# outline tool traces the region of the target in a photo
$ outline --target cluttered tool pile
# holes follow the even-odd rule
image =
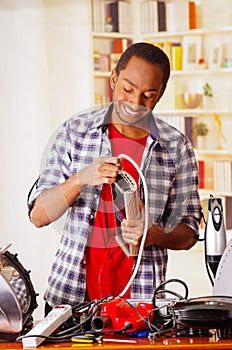
[[[184,336],[191,334],[191,336],[211,336],[211,330],[216,330],[218,338],[227,339],[231,338],[232,322],[232,285],[230,277],[230,267],[232,263],[232,239],[226,244],[225,230],[223,218],[222,204],[220,199],[211,197],[208,204],[208,221],[206,227],[204,240],[205,242],[206,260],[213,284],[213,295],[194,298],[188,298],[188,288],[184,281],[177,279],[170,279],[158,286],[154,291],[153,300],[126,299],[121,296],[108,296],[100,300],[82,303],[78,303],[74,306],[66,305],[58,305],[42,320],[35,325],[33,321],[33,313],[37,306],[36,295],[30,278],[30,274],[19,261],[17,255],[8,251],[10,245],[0,249],[0,339],[12,342],[21,342],[24,348],[36,347],[43,343],[73,342],[78,343],[101,343],[105,341],[124,341],[116,335],[126,335],[128,342],[133,342],[133,337],[146,337],[154,342],[161,336],[165,334],[169,337]],[[175,291],[175,283],[183,288],[184,292],[180,294]]]

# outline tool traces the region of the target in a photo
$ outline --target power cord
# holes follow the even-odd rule
[[[198,238],[198,241],[204,241],[204,258],[206,270],[212,287],[214,287],[214,282],[211,274],[210,269],[207,262],[207,244],[206,240],[207,230],[207,222],[205,218],[203,210],[201,212],[203,221],[205,226],[204,231],[204,235],[202,239]],[[211,197],[213,195],[210,195],[210,199]]]
[[[123,296],[127,291],[130,287],[139,269],[140,264],[145,243],[147,233],[149,226],[149,220],[148,199],[148,191],[146,181],[144,176],[142,172],[135,161],[132,158],[125,154],[121,154],[117,157],[120,159],[126,159],[135,167],[139,174],[143,184],[144,190],[144,228],[142,237],[138,254],[136,261],[136,264],[130,279],[127,284],[123,290],[119,295],[119,297],[123,297]]]
[[[188,297],[188,288],[187,284],[183,281],[179,279],[173,278],[174,279],[170,279],[162,283],[155,289],[154,294],[154,300],[158,294],[163,293],[168,293],[174,295],[180,299],[187,299]],[[166,290],[168,289],[162,288],[166,285],[170,283],[178,283],[182,285],[184,287],[185,291],[185,295],[183,296],[176,292],[171,290]]]
[[[127,321],[125,320],[123,327],[119,329],[110,329],[94,330],[91,326],[91,322],[96,315],[99,315],[102,305],[120,297],[132,310],[138,316],[137,320],[141,320],[150,332],[147,337],[152,341],[155,341],[159,336],[177,332],[176,327],[176,323],[173,305],[168,305],[157,307],[155,301],[155,299],[159,293],[167,292],[181,299],[188,298],[188,289],[186,284],[182,281],[178,279],[171,279],[161,284],[155,291],[153,303],[153,307],[147,313],[146,318],[142,315],[135,305],[123,297],[110,295],[101,299],[75,305],[72,309],[73,316],[67,321],[61,325],[59,329],[54,332],[49,336],[38,335],[22,335],[16,339],[19,343],[24,337],[39,337],[45,339],[46,343],[52,342],[55,343],[70,342],[74,336],[81,337],[87,335],[93,337],[104,337],[104,335],[113,334],[121,334],[133,328],[133,322]],[[172,282],[181,283],[185,289],[185,295],[183,296],[169,289],[164,286]],[[168,307],[168,312],[161,313],[160,311],[164,307]]]
[[[102,337],[107,334],[119,334],[124,332],[133,328],[132,323],[126,321],[123,327],[119,329],[100,330],[93,330],[90,326],[90,322],[93,318],[99,311],[102,304],[108,302],[114,298],[113,296],[108,296],[100,300],[95,300],[91,302],[83,304],[78,304],[72,308],[73,314],[77,316],[79,323],[76,323],[75,317],[72,317],[67,321],[61,325],[61,328],[67,328],[63,330],[57,330],[48,336],[43,335],[39,334],[27,335],[28,334],[19,336],[16,340],[17,342],[21,342],[23,338],[36,337],[45,339],[46,343],[52,342],[53,343],[58,343],[67,342],[71,341],[71,338],[77,336],[86,336],[86,334],[93,336]],[[84,320],[83,322],[80,321],[81,317],[78,316],[82,316]],[[70,323],[75,325],[70,327]]]
[[[168,304],[164,306],[167,310],[164,314],[160,312],[162,307],[154,307],[154,320],[153,324],[150,324],[149,327],[152,330],[148,337],[153,342],[157,340],[161,335],[170,336],[170,337],[176,334],[178,330],[177,329],[176,319],[174,311],[174,304]],[[155,289],[154,294],[154,298],[153,302],[154,306],[156,306],[157,299],[156,299],[159,294],[167,293],[175,296],[180,300],[186,300],[188,297],[188,289],[187,284],[183,281],[179,279],[173,278],[175,279],[170,279],[162,283]],[[167,289],[166,290],[165,286],[171,283],[179,283],[184,287],[185,293],[183,296],[173,290]]]
[[[214,287],[214,282],[208,265],[207,260],[207,251],[206,242],[207,226],[207,222],[204,215],[203,208],[201,211],[201,216],[205,226],[204,230],[204,234],[202,238],[196,235],[195,238],[200,242],[204,241],[204,258],[206,270],[212,287]],[[210,197],[212,196],[211,194]]]

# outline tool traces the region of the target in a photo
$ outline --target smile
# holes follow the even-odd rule
[[[122,108],[123,110],[128,116],[140,118],[146,115],[148,111],[148,109],[140,106],[135,106],[138,108],[134,108],[130,105],[126,104],[122,104]]]

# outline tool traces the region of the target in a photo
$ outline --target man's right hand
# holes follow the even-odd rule
[[[30,213],[30,218],[36,227],[42,227],[60,218],[64,213],[72,204],[74,200],[78,197],[82,190],[86,185],[93,186],[104,184],[110,184],[115,183],[118,171],[121,167],[120,159],[113,157],[101,157],[88,166],[72,176],[64,182],[44,191],[38,196]]]
[[[121,164],[120,160],[116,157],[102,157],[94,161],[90,165],[83,169],[78,172],[78,184],[80,188],[81,188],[86,185],[95,186],[103,184],[110,184],[115,183],[119,168],[120,170],[121,168]]]

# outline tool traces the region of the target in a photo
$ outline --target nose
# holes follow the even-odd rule
[[[144,103],[144,101],[142,95],[139,93],[134,93],[132,97],[131,95],[130,102],[132,105],[133,103],[134,108],[139,109],[139,107],[144,106],[145,106]]]

